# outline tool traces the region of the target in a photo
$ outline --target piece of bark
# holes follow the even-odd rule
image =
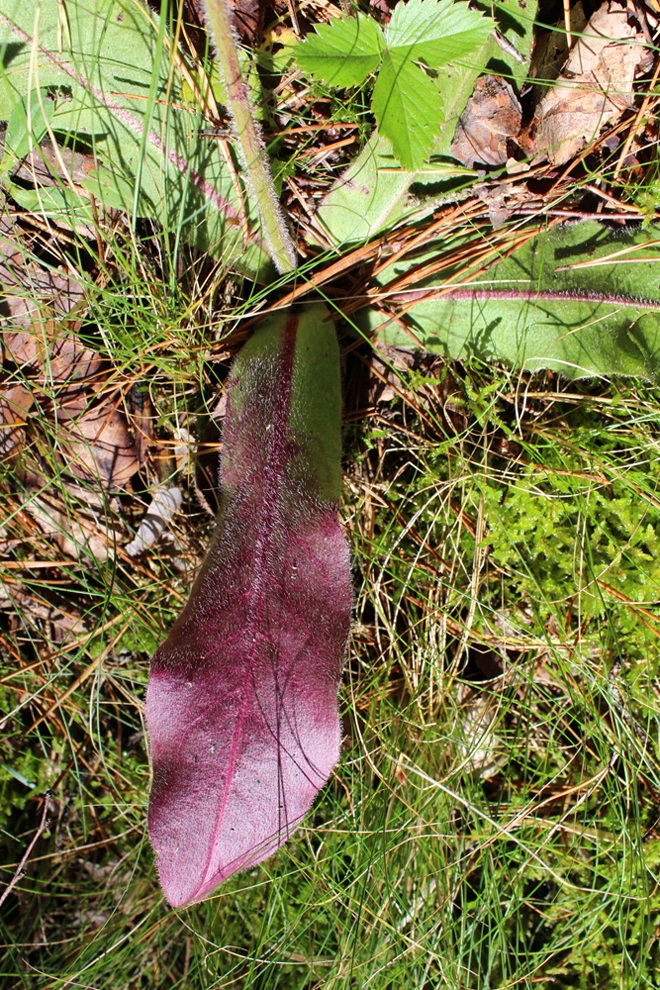
[[[654,55],[642,41],[641,31],[629,20],[627,12],[619,4],[611,2],[602,5],[591,18],[571,52],[561,75],[553,87],[548,90],[537,109],[534,122],[535,132],[534,146],[537,154],[544,154],[552,164],[563,164],[577,154],[598,135],[605,126],[618,120],[622,113],[633,105],[634,97],[633,85],[636,76],[650,67]]]
[[[488,75],[477,79],[474,91],[458,123],[451,149],[451,155],[468,168],[479,166],[499,166],[505,164],[510,156],[510,147],[517,137],[521,127],[522,113],[521,106],[511,85],[500,76]]]

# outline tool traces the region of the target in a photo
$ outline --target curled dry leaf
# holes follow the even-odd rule
[[[517,137],[521,127],[522,113],[520,104],[511,85],[500,76],[488,75],[479,78],[476,82],[474,92],[459,120],[451,147],[451,155],[469,168],[480,165],[497,166],[506,163],[510,156],[510,145]]]
[[[624,111],[632,106],[634,98],[633,84],[637,75],[650,67],[654,55],[642,42],[642,35],[621,5],[611,2],[602,5],[590,19],[582,36],[577,39],[561,75],[542,99],[535,117],[536,134],[535,145],[537,153],[544,153],[553,164],[564,164],[597,136],[605,125],[618,119]]]
[[[57,439],[60,456],[70,472],[79,478],[98,482],[107,490],[114,491],[121,490],[139,469],[136,444],[130,434],[125,416],[116,406],[110,395],[101,403],[89,405],[85,398],[70,401],[58,408]]]
[[[125,548],[127,554],[132,557],[136,556],[153,545],[163,534],[168,528],[175,514],[182,504],[182,496],[180,488],[174,486],[170,487],[160,487],[154,492],[151,502],[134,538]]]
[[[152,661],[146,705],[153,769],[149,830],[165,895],[174,907],[202,899],[229,875],[269,857],[299,824],[338,759],[340,736],[337,695],[350,619],[351,602],[349,552],[337,518],[340,489],[340,390],[337,340],[326,309],[318,304],[301,316],[287,314],[266,321],[243,348],[231,371],[221,466],[222,498],[215,537],[185,610]]]
[[[24,509],[34,521],[45,538],[55,543],[63,555],[75,560],[88,555],[101,563],[114,555],[118,535],[114,526],[106,516],[106,509],[101,498],[90,491],[64,485],[63,490],[71,501],[67,503],[48,495],[45,484],[43,494],[33,494],[24,500]],[[89,512],[82,511],[82,505],[87,505]]]

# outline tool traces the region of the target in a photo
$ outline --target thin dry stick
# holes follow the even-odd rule
[[[23,856],[10,882],[0,896],[0,908],[11,891],[18,882],[23,874],[23,869],[29,857],[34,846],[39,838],[48,826],[47,815],[50,805],[49,798],[46,794],[40,823],[35,834]]]
[[[563,5],[564,23],[566,32],[568,49],[571,50],[573,43],[573,39],[571,29],[571,21],[570,0],[563,0]]]
[[[237,146],[245,171],[245,176],[259,210],[263,226],[263,235],[274,263],[280,273],[292,272],[296,267],[296,255],[278,201],[267,161],[265,147],[249,100],[249,88],[243,78],[237,54],[237,41],[230,10],[227,0],[204,0],[207,22],[215,44],[216,61],[227,92],[227,107],[233,120]]]

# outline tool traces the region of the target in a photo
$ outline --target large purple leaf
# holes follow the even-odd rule
[[[146,706],[153,770],[148,826],[165,895],[174,907],[203,898],[232,873],[267,858],[297,827],[339,757],[340,733],[337,699],[351,610],[349,551],[337,518],[340,489],[340,383],[336,336],[326,308],[316,304],[301,315],[289,314],[265,321],[236,359],[230,376],[221,468],[221,506],[214,540],[184,611],[152,661]]]

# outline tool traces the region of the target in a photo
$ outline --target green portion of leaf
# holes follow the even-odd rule
[[[402,170],[393,155],[390,142],[375,131],[366,146],[324,198],[318,210],[317,217],[330,239],[337,247],[350,242],[362,242],[408,214],[412,205],[409,201],[408,190],[415,174]]]
[[[521,57],[520,61],[498,46],[493,59],[495,70],[504,74],[512,82],[519,87],[528,79],[529,61],[534,38],[534,24],[538,8],[538,0],[524,0],[524,5],[518,0],[499,0],[499,2],[488,5],[488,10],[492,11],[501,34],[516,50]]]
[[[55,133],[77,138],[92,149],[107,187],[109,174],[117,175],[112,204],[138,216],[151,216],[167,230],[180,232],[199,247],[221,257],[250,275],[266,274],[271,266],[256,236],[245,244],[241,228],[242,205],[238,200],[218,142],[200,140],[201,117],[199,108],[182,100],[181,58],[165,49],[163,25],[147,7],[129,0],[68,0],[64,8],[59,0],[43,0],[35,10],[34,4],[9,0],[0,11],[0,119],[12,120],[29,92],[48,89],[54,94],[54,107],[49,125]],[[87,188],[102,199],[103,187],[91,175]]]
[[[8,178],[3,179],[3,185],[16,203],[28,212],[61,223],[65,223],[72,229],[87,227],[94,223],[94,212],[90,200],[77,195],[76,191],[64,186],[48,186],[37,188],[26,188]]]
[[[424,348],[458,360],[473,357],[486,361],[500,361],[526,370],[553,369],[570,378],[598,375],[630,375],[655,379],[660,365],[660,227],[613,237],[609,229],[592,221],[547,231],[489,270],[487,280],[468,284],[440,298],[412,302],[409,294],[399,300],[411,330]],[[363,326],[378,333],[379,341],[410,347],[412,337],[388,316],[372,310],[363,312]],[[384,284],[404,269],[398,264],[383,275]]]
[[[296,48],[296,60],[302,70],[330,85],[347,86],[360,85],[378,66],[381,60],[384,43],[383,33],[374,19],[358,12],[357,17],[336,19],[329,24],[316,26],[316,32]]]
[[[470,54],[484,44],[493,27],[492,21],[462,3],[455,3],[450,0],[408,0],[407,4],[398,3],[393,12],[391,20],[385,31],[385,37],[388,49],[402,58],[421,60],[431,67],[436,68]]]
[[[442,119],[442,111],[437,91],[433,83],[423,71],[411,61],[398,61],[388,51],[385,55],[373,93],[373,111],[382,134],[390,140],[395,154],[406,169],[413,170],[423,164],[431,149],[435,135]]]
[[[39,144],[46,134],[55,111],[55,103],[47,88],[32,90],[16,102],[9,117],[5,134],[4,154],[0,166],[0,173],[7,171],[28,154],[35,147]]]

